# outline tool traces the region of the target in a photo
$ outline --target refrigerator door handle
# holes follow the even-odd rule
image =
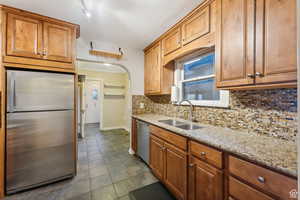
[[[13,112],[15,111],[16,103],[16,90],[15,92],[16,88],[15,86],[16,82],[15,79],[14,72],[9,72],[9,85],[10,89],[9,93],[8,112],[12,113]]]
[[[15,110],[16,106],[16,81],[17,80],[13,79],[13,103],[12,101],[13,108],[13,112]]]

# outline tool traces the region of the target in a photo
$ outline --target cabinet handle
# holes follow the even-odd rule
[[[255,75],[251,74],[247,74],[247,77],[251,78],[255,78]]]
[[[265,183],[265,178],[261,176],[260,176],[256,179],[261,183]]]
[[[265,75],[259,72],[256,72],[255,75],[257,77],[263,77]]]

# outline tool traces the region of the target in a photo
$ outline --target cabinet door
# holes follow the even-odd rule
[[[245,1],[237,0],[217,0],[218,20],[216,46],[216,65],[217,83],[217,87],[240,86],[245,85],[254,84],[254,38],[255,4],[255,0],[249,0]]]
[[[165,160],[164,153],[164,145],[163,141],[151,135],[150,138],[150,167],[158,179],[163,180],[164,170],[164,164]]]
[[[161,51],[161,43],[159,42],[153,47],[152,48],[151,53],[150,64],[151,68],[150,66],[149,87],[150,85],[149,92],[152,93],[159,93],[161,90]]]
[[[217,19],[217,10],[216,3],[217,5],[216,1],[213,1],[210,6],[210,15],[211,19],[210,22],[210,31],[211,33],[215,33],[216,29]]]
[[[16,15],[8,13],[7,18],[7,55],[24,57],[37,58],[41,58],[42,42],[42,22],[38,20],[23,16]]]
[[[166,160],[165,169],[165,177],[164,181],[166,185],[179,200],[185,200],[187,195],[187,191],[186,193],[187,187],[187,157],[186,152],[185,152],[174,146],[167,144],[164,145],[166,146],[165,153]]]
[[[256,43],[256,83],[271,83],[293,81],[297,81],[297,44],[295,41],[297,40],[296,11],[296,0],[257,0],[257,19],[256,28],[257,32]]]
[[[137,154],[137,126],[136,119],[132,119],[132,122],[131,127],[132,125],[131,134],[132,134],[131,139],[131,147],[135,154],[136,152]]]
[[[150,90],[150,81],[151,73],[150,75],[151,71],[151,58],[152,54],[151,49],[147,51],[146,50],[144,57],[145,61],[144,59],[144,86],[145,94],[149,94]]]
[[[162,42],[163,46],[163,54],[166,55],[174,51],[175,51],[181,47],[181,32],[180,28],[178,28],[174,30],[165,37]]]
[[[192,156],[191,156],[189,164],[189,196],[189,200],[222,200],[223,198],[223,175],[221,171],[198,159]]]
[[[44,26],[44,58],[49,60],[67,62],[72,62],[73,51],[73,44],[72,44],[74,32],[70,27],[54,24],[46,23],[45,21]]]
[[[184,45],[210,32],[210,8],[211,7],[207,6],[206,7],[199,10],[195,13],[182,24],[182,37],[183,45]]]

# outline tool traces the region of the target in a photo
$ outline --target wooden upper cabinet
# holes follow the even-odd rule
[[[187,194],[187,153],[172,145],[165,143],[165,148],[166,146],[165,153],[165,177],[164,181],[166,185],[173,193],[177,198],[179,200],[186,200]]]
[[[144,73],[145,77],[145,93],[148,94],[159,94],[161,91],[161,74],[162,70],[161,59],[161,42],[159,42],[156,44],[150,49],[146,52],[145,53],[145,69]]]
[[[181,27],[177,28],[170,33],[162,40],[163,48],[163,54],[166,55],[180,48],[181,46],[181,32],[180,28]]]
[[[223,172],[211,166],[192,156],[190,156],[189,169],[189,187],[188,185],[189,190],[188,192],[189,196],[189,200],[222,200],[223,198]]]
[[[73,40],[75,39],[75,35],[73,29],[67,26],[53,24],[45,22],[44,25],[44,58],[49,60],[67,62],[72,62],[73,46]]]
[[[296,0],[257,0],[256,41],[256,83],[271,83],[291,81],[297,81],[297,44],[295,41],[297,40],[296,13]]]
[[[161,62],[161,44],[160,42],[154,46],[152,50],[151,66],[151,70],[150,85],[151,86],[150,91],[153,93],[159,93],[161,88],[161,67],[162,69]]]
[[[207,6],[199,10],[191,16],[182,23],[182,41],[183,45],[184,45],[210,32],[210,8],[211,7]]]
[[[210,31],[211,33],[215,33],[216,32],[217,20],[217,2],[215,1],[213,1],[210,6]]]
[[[217,85],[219,87],[237,86],[253,84],[254,82],[254,38],[255,0],[249,0],[245,1],[237,0],[219,0],[217,4],[219,13],[218,18],[219,23],[217,29],[216,57]]]
[[[4,47],[3,52],[2,62],[18,64],[14,66],[20,68],[24,67],[32,69],[40,69],[53,71],[74,72],[75,68],[75,53],[76,37],[79,36],[79,26],[74,24],[51,18],[37,14],[1,5],[1,27],[4,31],[2,32]]]
[[[216,55],[217,87],[222,88],[233,88],[246,89],[286,87],[296,86],[297,75],[296,36],[296,0],[249,0],[245,1],[235,0],[221,0],[217,2],[218,17],[217,30]]]
[[[144,57],[144,86],[145,94],[148,94],[150,91],[150,81],[151,73],[150,75],[151,71],[151,49],[147,51],[146,50]]]
[[[43,26],[41,21],[36,19],[31,18],[8,13],[7,18],[7,55],[24,57],[37,58],[41,58],[42,54],[42,35],[43,29],[42,31]]]

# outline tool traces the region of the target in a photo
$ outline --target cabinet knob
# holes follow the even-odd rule
[[[188,167],[193,168],[194,166],[194,164],[192,163],[188,165],[190,166]]]
[[[255,75],[251,74],[247,74],[247,77],[251,78],[255,78]]]
[[[263,77],[265,75],[261,74],[263,73],[257,72],[255,74],[256,77]]]
[[[256,179],[261,183],[265,183],[265,178],[261,176],[260,176]]]
[[[202,152],[199,154],[203,157],[206,156],[206,152]]]
[[[44,56],[47,55],[47,50],[45,48],[42,52],[43,57]]]

